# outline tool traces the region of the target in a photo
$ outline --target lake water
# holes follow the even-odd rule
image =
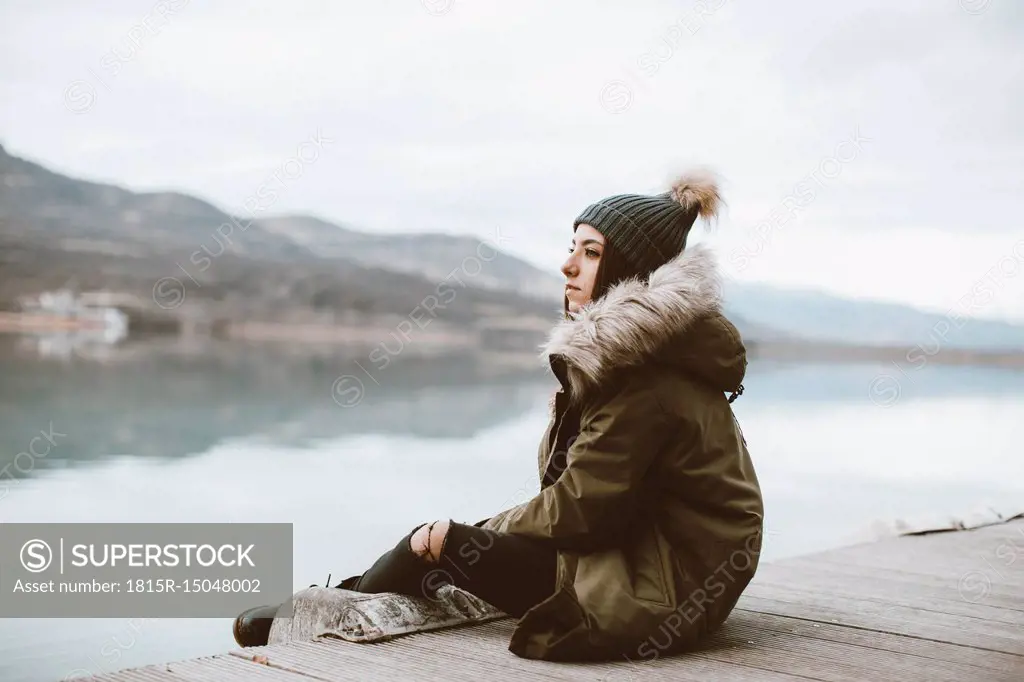
[[[42,357],[6,343],[0,347],[0,467],[9,464],[41,430],[60,434],[52,451],[15,478],[0,477],[0,520],[7,522],[244,522],[293,522],[295,589],[358,573],[417,523],[445,516],[472,523],[508,506],[524,491],[538,490],[534,460],[554,380],[542,372],[504,370],[491,360],[466,357],[420,361],[402,358],[385,369],[364,374],[353,358],[220,344],[195,354],[141,344],[100,359]],[[864,365],[785,365],[755,359],[735,409],[749,443],[766,501],[764,560],[768,561],[868,540],[876,522],[968,512],[987,505],[1024,510],[1024,374],[990,369],[926,367],[908,374],[891,367]],[[234,648],[229,619],[0,619],[0,679],[10,682],[72,679],[87,674],[222,652]],[[340,396],[335,380],[345,373],[363,377],[363,391],[355,405],[351,395]]]

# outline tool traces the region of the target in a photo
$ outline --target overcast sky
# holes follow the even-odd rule
[[[548,1],[392,0],[373,2],[73,2],[0,0],[0,141],[12,152],[73,175],[143,190],[172,189],[195,194],[227,210],[242,212],[244,202],[277,174],[292,173],[261,211],[307,213],[369,231],[441,231],[492,236],[500,228],[508,250],[553,271],[565,256],[574,216],[590,202],[615,192],[663,192],[674,173],[693,165],[712,166],[721,176],[728,208],[714,233],[702,238],[716,247],[727,274],[738,279],[905,302],[943,312],[1024,318],[1024,5],[1013,0],[946,0],[764,3],[747,0]],[[971,293],[987,277],[991,294]]]

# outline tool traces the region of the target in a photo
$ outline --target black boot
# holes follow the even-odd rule
[[[248,609],[238,616],[234,622],[233,633],[235,640],[241,647],[263,646],[267,644],[272,623],[280,605],[266,605]]]
[[[357,587],[359,582],[362,577],[362,574],[354,576],[345,579],[333,587],[353,591],[358,591]]]

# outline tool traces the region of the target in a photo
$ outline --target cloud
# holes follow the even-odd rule
[[[371,230],[436,230],[487,235],[498,225],[513,231],[513,251],[551,269],[561,261],[571,220],[587,203],[612,192],[662,190],[666,177],[689,164],[712,164],[726,180],[729,231],[743,235],[858,129],[873,141],[824,188],[800,220],[831,240],[836,254],[907,243],[901,232],[935,231],[974,248],[1020,229],[1015,217],[1024,213],[1024,134],[1015,118],[1024,99],[1019,48],[1024,11],[997,1],[970,15],[957,2],[857,3],[743,3],[731,0],[621,4],[575,0],[553,6],[534,0],[503,6],[469,2],[381,4],[312,2],[295,8],[267,2],[250,3],[245,11],[178,0],[179,7],[157,31],[139,33],[138,25],[152,8],[120,1],[87,10],[73,3],[7,5],[0,13],[0,61],[25,65],[0,81],[0,98],[18,105],[0,110],[0,130],[7,148],[74,174],[127,184],[136,189],[181,189],[234,211],[276,164],[318,128],[337,140],[275,206],[284,212],[308,212]],[[772,248],[746,276],[791,284],[793,254]],[[940,308],[945,302],[926,287],[891,282],[886,297]],[[93,87],[95,102],[77,115],[66,108],[66,88],[78,78]],[[805,272],[803,285],[848,291],[849,281],[828,269]],[[124,56],[115,73],[104,59],[113,50]]]

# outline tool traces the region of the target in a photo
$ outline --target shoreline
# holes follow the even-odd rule
[[[22,317],[17,313],[2,313],[0,317],[0,336],[28,342],[58,338],[72,346],[102,347],[104,351],[115,353],[124,345],[152,342],[201,348],[207,342],[235,342],[273,347],[288,346],[295,350],[332,349],[345,352],[375,352],[391,355],[406,353],[424,357],[461,353],[484,353],[514,364],[534,363],[551,327],[550,321],[538,318],[519,318],[508,320],[485,318],[472,327],[460,327],[437,322],[430,326],[401,329],[401,324],[378,322],[366,325],[307,322],[286,323],[269,321],[226,321],[213,325],[185,325],[177,329],[129,329],[125,336],[107,341],[103,338],[104,327],[91,320],[42,319],[36,315]],[[929,364],[994,367],[1015,370],[1024,369],[1024,348],[924,347],[920,345],[870,344],[852,344],[812,339],[764,340],[749,338],[744,340],[749,358],[792,362],[891,363],[917,368]]]

